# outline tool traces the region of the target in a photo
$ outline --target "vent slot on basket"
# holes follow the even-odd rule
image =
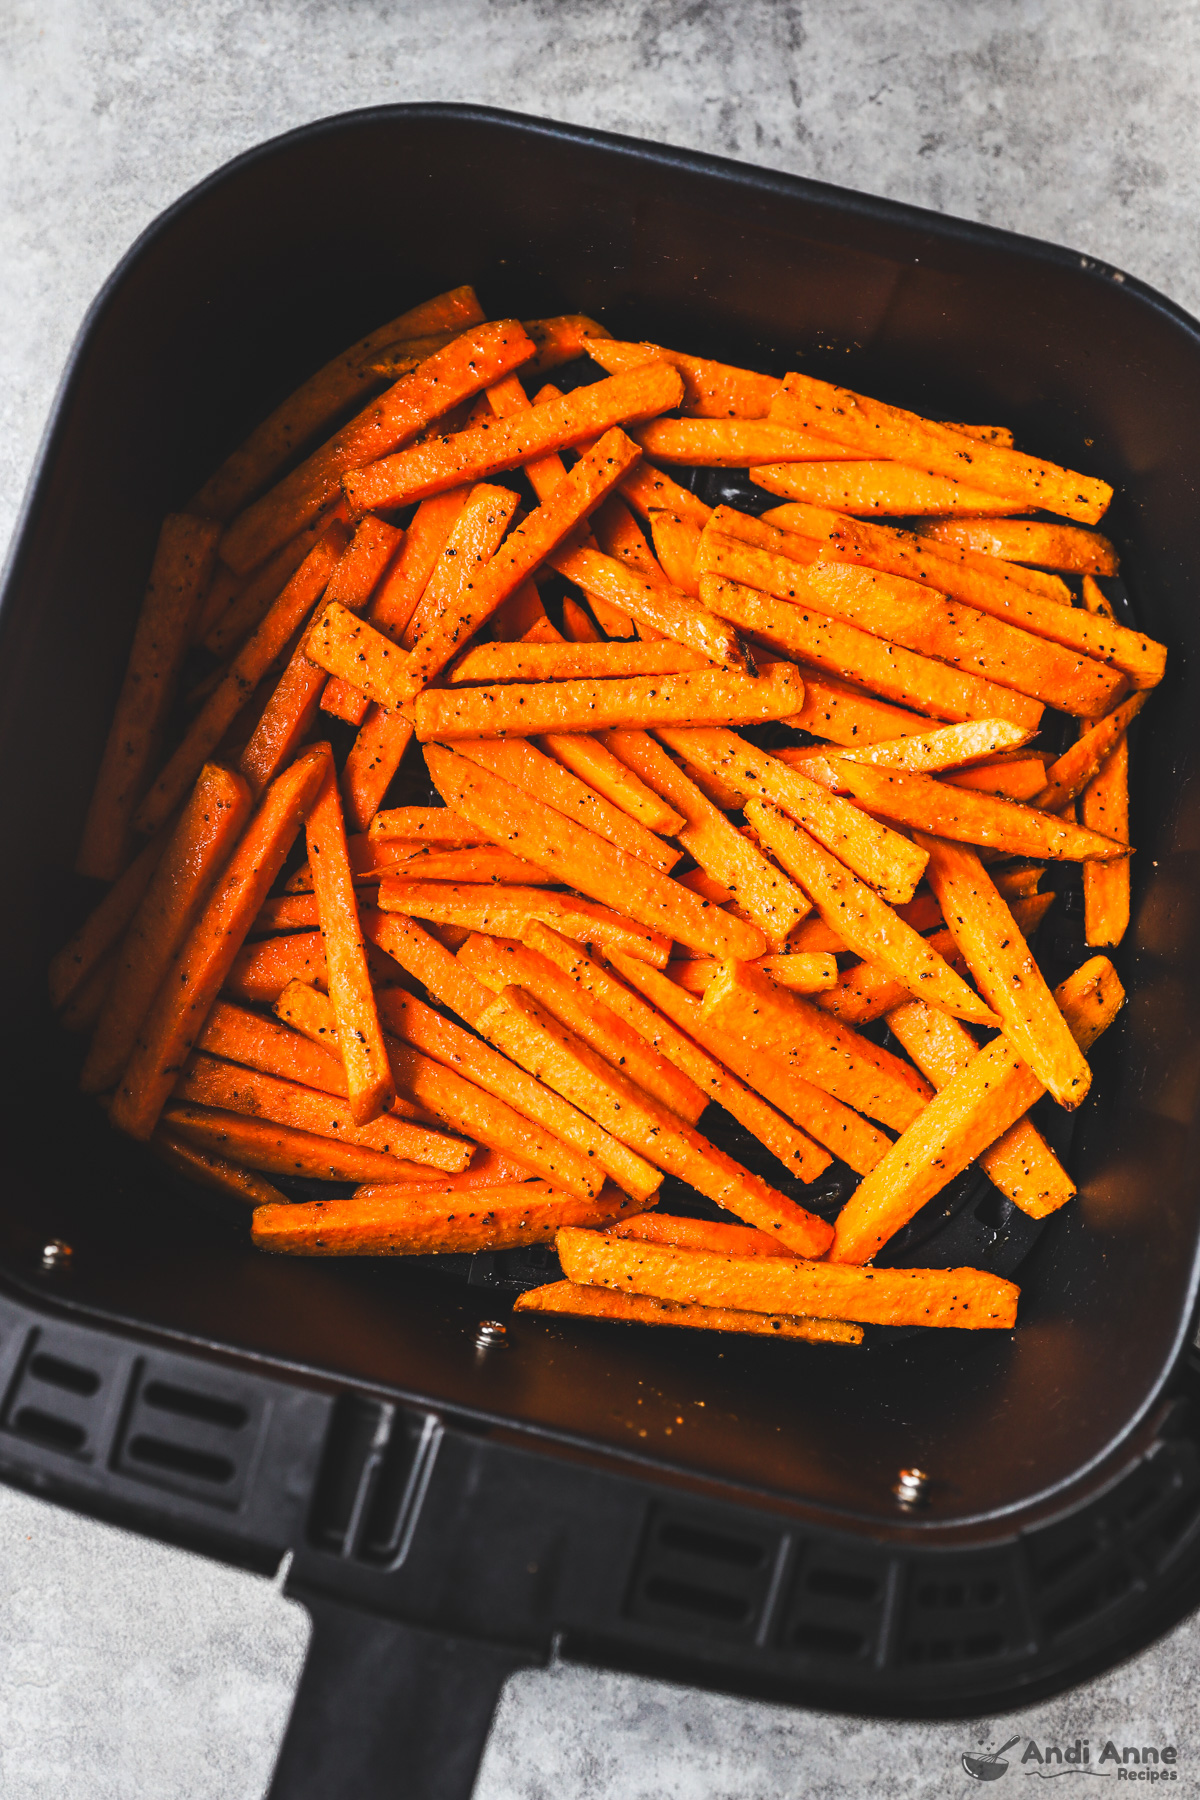
[[[131,1390],[114,1466],[128,1477],[227,1508],[236,1507],[242,1497],[255,1449],[265,1424],[263,1403],[253,1389],[239,1389],[225,1372],[203,1370],[203,1387],[196,1365],[177,1375],[170,1366],[150,1357],[141,1364]]]
[[[732,1525],[721,1515],[657,1506],[651,1513],[625,1605],[626,1617],[661,1629],[741,1641],[754,1641],[762,1630],[782,1545],[782,1533],[764,1526],[760,1529],[738,1521]]]
[[[1019,1569],[1012,1551],[1004,1551],[985,1558],[933,1560],[910,1569],[899,1637],[900,1661],[906,1665],[975,1663],[1009,1657],[1029,1650],[1031,1639]]]
[[[888,1561],[866,1550],[839,1555],[832,1545],[811,1549],[795,1580],[779,1639],[782,1648],[841,1661],[874,1657],[877,1652],[888,1586]]]
[[[4,1409],[3,1429],[16,1438],[44,1450],[87,1461],[102,1453],[129,1360],[119,1346],[65,1327],[41,1327],[32,1332]]]
[[[392,1567],[403,1559],[440,1436],[440,1428],[432,1415],[412,1414],[391,1404],[343,1394],[335,1408],[310,1511],[308,1537],[314,1548],[379,1567]]]

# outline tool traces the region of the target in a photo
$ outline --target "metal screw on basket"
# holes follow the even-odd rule
[[[72,1255],[71,1247],[63,1241],[55,1239],[48,1242],[44,1245],[41,1255],[41,1264],[44,1270],[50,1271],[65,1266]]]
[[[903,1507],[911,1509],[923,1505],[926,1500],[930,1476],[924,1471],[916,1468],[901,1470],[893,1493],[899,1504]]]
[[[484,1351],[495,1348],[504,1348],[507,1344],[506,1326],[500,1322],[492,1320],[485,1320],[480,1323],[476,1331],[475,1342],[477,1349]]]

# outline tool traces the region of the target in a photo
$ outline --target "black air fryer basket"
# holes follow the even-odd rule
[[[1200,1602],[1200,1380],[1189,1359],[1197,1283],[1200,1053],[1200,694],[1196,694],[1200,328],[1150,289],[1072,253],[841,191],[686,153],[478,109],[398,106],[349,115],[297,131],[234,162],[162,216],[127,256],[88,318],[59,397],[4,590],[0,651],[2,929],[8,1061],[0,1155],[0,1476],[82,1510],[264,1572],[293,1551],[288,1587],[314,1614],[313,1645],[272,1792],[277,1800],[342,1793],[466,1796],[502,1680],[555,1654],[789,1702],[904,1717],[992,1713],[1062,1689],[1135,1650]],[[936,416],[1012,424],[1022,445],[1115,482],[1110,517],[1137,622],[1172,647],[1168,678],[1144,714],[1134,771],[1134,925],[1117,961],[1130,1001],[1102,1043],[1069,1154],[1080,1197],[1039,1230],[978,1183],[923,1221],[910,1260],[984,1264],[1021,1280],[1017,1331],[882,1335],[859,1351],[515,1316],[503,1348],[477,1346],[480,1322],[508,1312],[498,1264],[297,1261],[252,1253],[245,1224],[154,1166],[75,1094],[75,1050],[50,1019],[43,968],[86,902],[69,870],[160,521],[289,389],[345,344],[426,295],[469,280],[494,317],[586,310],[615,331],[781,372],[796,365]],[[906,1511],[894,1493],[900,1470],[929,1473],[926,1505]],[[1068,908],[1047,953],[1079,957]]]

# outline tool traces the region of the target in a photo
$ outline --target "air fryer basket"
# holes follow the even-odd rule
[[[467,1794],[496,1693],[509,1670],[559,1652],[781,1698],[913,1716],[1002,1708],[1069,1684],[1147,1640],[1200,1599],[1200,1476],[1189,1344],[1197,1281],[1200,1191],[1191,1176],[1200,1078],[1196,765],[1195,467],[1200,466],[1200,336],[1193,321],[1138,283],[1065,251],[750,168],[480,109],[403,106],[349,115],[294,132],[232,163],[165,214],[132,249],[90,314],[63,384],[8,574],[0,619],[4,982],[9,1021],[0,1212],[0,1475],[91,1511],[264,1570],[292,1548],[291,1588],[314,1610],[314,1644],[274,1793],[382,1792],[403,1754],[414,1794]],[[494,1267],[297,1262],[254,1255],[242,1219],[153,1168],[74,1093],[76,1050],[50,1020],[41,971],[86,901],[69,868],[160,518],[310,368],[402,306],[461,281],[474,281],[493,316],[588,310],[617,331],[775,370],[801,366],[924,411],[1012,424],[1021,443],[1116,482],[1110,520],[1137,620],[1171,645],[1170,674],[1145,713],[1135,767],[1135,925],[1117,960],[1130,1003],[1104,1041],[1069,1155],[1081,1197],[1040,1231],[977,1184],[917,1222],[910,1257],[1019,1270],[1022,1322],[1013,1334],[943,1332],[874,1343],[860,1352],[517,1318],[502,1350],[476,1348],[477,1324],[506,1306]],[[898,1470],[916,1464],[932,1475],[925,1508],[907,1514],[894,1498]],[[1066,913],[1049,957],[1078,951]]]

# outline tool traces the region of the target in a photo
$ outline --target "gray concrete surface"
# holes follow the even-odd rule
[[[474,100],[711,150],[1057,239],[1125,268],[1200,311],[1200,178],[1194,93],[1200,74],[1200,6],[1184,0],[803,0],[410,0],[0,0],[0,542],[7,539],[63,360],[86,305],[124,248],[164,205],[221,162],[275,132],[355,105],[414,99]],[[10,1800],[251,1800],[263,1792],[303,1653],[306,1620],[269,1585],[0,1491],[0,1794]],[[520,1678],[506,1692],[480,1781],[482,1800],[761,1800],[770,1797],[958,1796],[968,1788],[959,1753],[1022,1731],[1040,1739],[1127,1732],[1123,1742],[1181,1744],[1178,1788],[1195,1787],[1200,1760],[1200,1627],[1194,1619],[1129,1666],[1031,1714],[963,1726],[892,1726],[790,1712],[566,1668]]]

